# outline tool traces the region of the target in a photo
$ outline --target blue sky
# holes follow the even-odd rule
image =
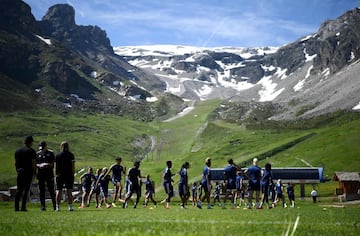
[[[52,0],[24,0],[29,4],[36,19],[40,20],[50,6],[59,3],[67,3],[73,6],[76,12],[76,24],[81,25],[97,25],[106,31],[112,45],[119,46],[166,44],[184,45],[208,47],[231,46],[246,47],[271,46],[281,46],[313,33],[317,31],[321,23],[329,19],[335,19],[347,11],[360,6],[360,0],[180,0]]]

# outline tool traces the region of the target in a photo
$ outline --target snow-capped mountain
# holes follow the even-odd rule
[[[271,119],[287,119],[297,117],[309,117],[339,110],[359,110],[360,96],[360,85],[359,81],[360,63],[360,9],[354,9],[335,20],[324,22],[318,32],[300,39],[292,43],[279,48],[270,47],[256,48],[236,48],[232,47],[212,48],[203,48],[183,46],[162,45],[124,47],[115,47],[114,51],[134,66],[153,74],[166,83],[166,91],[175,94],[185,99],[200,100],[215,98],[229,99],[229,101],[268,102],[276,103],[280,107],[281,112],[273,115]]]
[[[157,76],[167,84],[166,91],[182,97],[186,99],[206,99],[218,97],[223,98],[227,98],[232,96],[238,92],[254,86],[246,75],[238,77],[237,73],[258,58],[262,58],[266,55],[276,52],[277,48],[272,47],[256,48],[240,48],[230,47],[208,48],[174,45],[150,45],[152,46],[116,47],[114,49],[115,53],[125,58],[128,62],[134,66],[139,67]],[[251,70],[251,68],[246,68],[246,70]]]

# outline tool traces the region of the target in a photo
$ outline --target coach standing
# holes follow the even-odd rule
[[[74,155],[70,151],[68,142],[63,141],[60,146],[61,152],[56,155],[55,160],[56,185],[56,211],[60,211],[60,204],[62,192],[63,187],[65,187],[67,191],[68,202],[69,206],[68,207],[69,211],[73,211],[73,205],[72,207],[73,200],[72,191],[74,182],[75,164],[75,159]]]
[[[26,206],[27,199],[31,184],[33,176],[35,172],[36,164],[36,153],[34,149],[32,149],[32,145],[34,140],[32,136],[27,136],[24,141],[25,146],[16,150],[15,155],[15,166],[17,173],[17,191],[15,197],[15,211],[20,211],[19,204],[22,198],[22,202],[21,211],[27,211]]]

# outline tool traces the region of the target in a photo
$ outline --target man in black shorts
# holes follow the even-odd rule
[[[56,155],[55,160],[56,185],[56,211],[60,211],[61,194],[64,186],[67,190],[68,203],[69,205],[68,207],[69,211],[73,211],[73,207],[72,205],[73,199],[72,192],[74,180],[75,166],[75,158],[73,154],[69,150],[69,144],[65,141],[60,145],[61,152]]]
[[[26,206],[27,199],[30,187],[35,170],[36,158],[36,154],[35,150],[31,148],[34,140],[32,136],[27,136],[24,141],[25,146],[16,150],[15,155],[15,166],[17,173],[17,191],[15,197],[15,211],[20,211],[19,205],[21,199],[22,201],[21,211],[27,211]]]
[[[46,183],[52,202],[54,211],[56,208],[55,196],[54,179],[54,172],[53,174],[54,163],[55,159],[54,152],[50,150],[48,150],[46,141],[42,141],[39,145],[39,150],[37,153],[36,163],[37,169],[37,175],[39,187],[40,195],[41,210],[44,211],[46,210],[45,203],[45,185]]]

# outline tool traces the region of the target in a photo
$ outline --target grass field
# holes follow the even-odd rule
[[[210,210],[206,209],[198,209],[191,206],[184,210],[174,203],[171,205],[171,209],[166,209],[162,206],[153,209],[151,203],[147,208],[141,208],[133,209],[131,203],[127,209],[118,208],[102,209],[96,209],[92,206],[85,209],[77,209],[73,212],[67,211],[65,202],[61,212],[48,211],[41,212],[38,204],[29,204],[29,212],[14,212],[12,203],[0,203],[1,210],[0,219],[0,235],[244,235],[360,235],[359,206],[345,206],[344,208],[330,207],[324,202],[314,204],[309,200],[305,201],[296,201],[296,208],[283,208],[279,207],[269,210],[265,210],[223,209],[217,206]],[[293,228],[298,217],[297,228]]]

